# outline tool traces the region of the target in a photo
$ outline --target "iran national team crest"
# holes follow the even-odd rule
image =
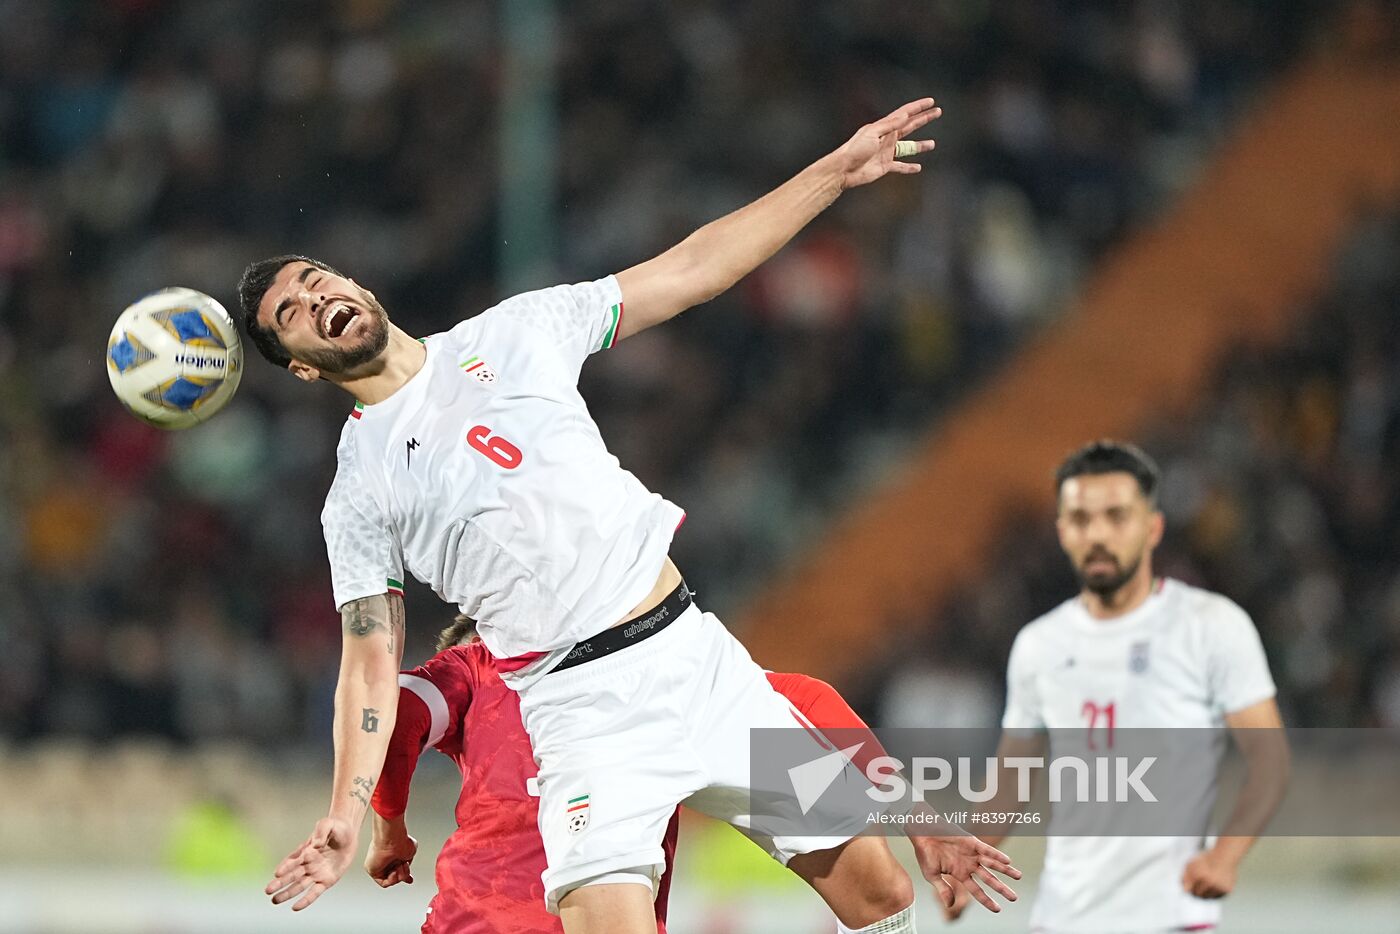
[[[1149,666],[1149,655],[1150,641],[1139,641],[1131,644],[1130,649],[1129,665],[1130,671],[1136,674],[1143,674]]]
[[[473,356],[459,365],[462,369],[476,378],[479,382],[486,383],[494,382],[496,378],[495,372],[478,356]]]
[[[590,795],[586,794],[571,799],[566,803],[567,827],[571,834],[577,834],[581,832],[589,825]]]

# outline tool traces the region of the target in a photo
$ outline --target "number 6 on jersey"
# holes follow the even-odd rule
[[[491,436],[488,426],[478,425],[470,429],[465,437],[471,447],[502,468],[513,469],[521,463],[523,456],[519,448],[499,435]]]

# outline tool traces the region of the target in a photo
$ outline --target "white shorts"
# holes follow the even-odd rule
[[[794,855],[837,846],[859,830],[840,836],[766,836],[753,830],[751,788],[749,731],[754,728],[794,728],[802,722],[786,699],[776,692],[745,649],[712,614],[703,613],[692,603],[665,630],[603,658],[544,676],[520,692],[521,714],[539,765],[539,827],[549,864],[542,877],[548,911],[558,914],[558,900],[576,887],[619,872],[651,878],[653,890],[665,867],[661,844],[669,819],[680,802],[737,827],[784,864]],[[791,799],[792,788],[773,789],[776,795]],[[826,751],[813,736],[813,756]]]

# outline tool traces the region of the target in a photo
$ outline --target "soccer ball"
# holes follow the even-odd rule
[[[200,291],[177,287],[153,292],[125,309],[114,325],[107,347],[107,370],[115,395],[130,412],[149,423],[164,429],[185,429],[210,418],[231,400],[241,378],[244,363],[240,337],[232,318],[218,301]]]

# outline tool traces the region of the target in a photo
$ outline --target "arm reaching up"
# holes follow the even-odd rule
[[[617,274],[626,310],[619,326],[619,339],[665,321],[724,292],[775,253],[847,189],[869,184],[889,174],[916,174],[922,166],[896,159],[897,143],[943,114],[931,97],[908,103],[879,120],[860,128],[846,143],[759,199],[699,229],[676,246],[658,256]],[[912,141],[912,156],[933,150],[934,140]]]

